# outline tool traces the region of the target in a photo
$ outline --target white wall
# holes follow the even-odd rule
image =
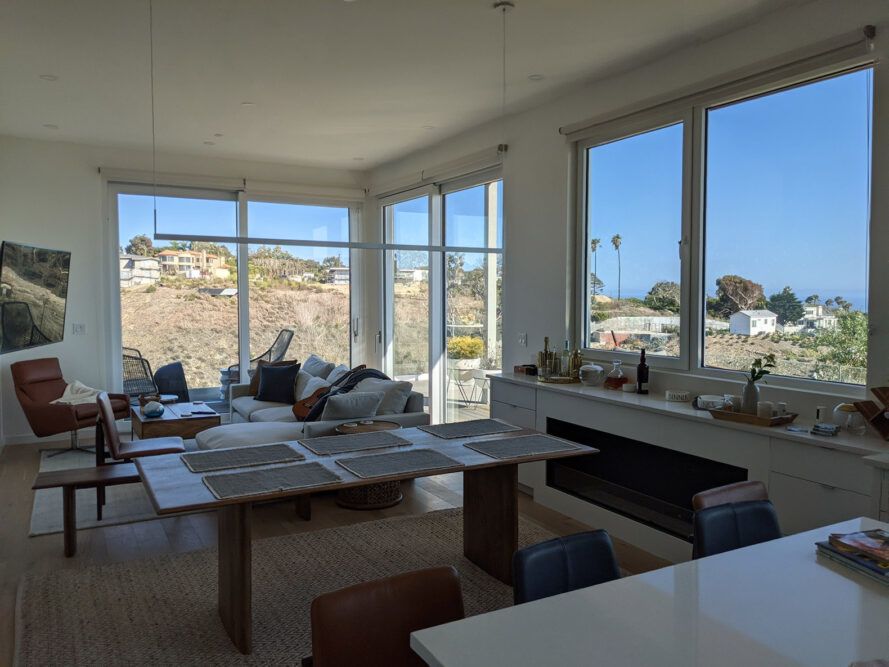
[[[103,250],[108,247],[104,216],[105,194],[98,168],[151,169],[150,155],[144,152],[29,140],[0,136],[0,239],[72,251],[65,337],[61,343],[5,354],[0,359],[0,445],[30,440],[30,429],[19,406],[12,386],[9,365],[16,361],[47,356],[59,357],[66,378],[79,380],[90,386],[100,387],[105,384],[109,354],[106,331],[110,324],[106,316],[107,306],[101,298],[105,267],[112,261]],[[355,187],[361,184],[361,173],[354,172],[231,160],[211,160],[190,156],[159,155],[157,165],[159,171],[203,176],[249,178],[263,181],[322,186]],[[72,323],[86,324],[86,336],[72,336]]]
[[[535,108],[474,129],[432,147],[371,171],[371,195],[367,200],[365,219],[368,225],[380,225],[374,191],[437,164],[443,164],[505,140],[510,148],[504,160],[504,215],[503,342],[504,368],[531,361],[535,350],[542,348],[544,335],[556,340],[572,337],[569,319],[575,307],[570,294],[574,276],[574,201],[573,149],[557,128],[614,112],[658,98],[667,99],[691,92],[712,78],[725,77],[733,72],[873,24],[878,25],[877,51],[889,43],[889,4],[878,0],[822,0],[779,12],[750,27],[677,52],[649,65],[589,84]],[[886,249],[889,238],[889,201],[889,123],[889,74],[884,63],[875,70],[874,217],[871,247]],[[872,354],[871,382],[889,383],[889,303],[881,286],[889,279],[889,262],[872,251],[871,274],[871,320],[874,327]],[[715,389],[713,381],[687,377],[670,379],[675,388]],[[527,331],[528,348],[519,346],[518,336]],[[806,404],[823,399],[813,396]]]

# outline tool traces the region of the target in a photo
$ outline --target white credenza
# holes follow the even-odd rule
[[[784,533],[791,534],[859,516],[880,517],[880,508],[889,517],[889,446],[875,436],[842,435],[831,439],[779,430],[716,421],[707,413],[692,409],[688,404],[669,403],[657,395],[641,396],[576,385],[547,385],[525,376],[504,375],[491,381],[491,415],[517,425],[547,432],[547,420],[551,418],[746,469],[748,479],[764,481],[778,513]],[[547,485],[545,464],[520,465],[519,482],[532,492],[536,501],[597,528],[604,528],[616,536],[673,562],[690,558],[690,543]],[[877,473],[865,457],[887,451],[885,467]]]

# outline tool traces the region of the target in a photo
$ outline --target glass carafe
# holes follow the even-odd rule
[[[622,369],[622,360],[613,360],[613,367],[606,376],[604,386],[606,389],[621,390],[623,385],[629,381]]]

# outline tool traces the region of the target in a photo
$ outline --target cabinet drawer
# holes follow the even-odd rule
[[[498,419],[501,419],[515,426],[530,429],[536,428],[536,412],[534,411],[500,402],[501,401],[491,400],[491,416]]]
[[[872,474],[859,456],[844,453],[816,446],[795,443],[772,438],[771,443],[771,470],[791,476],[866,495],[871,494]]]
[[[868,515],[871,507],[869,496],[773,472],[770,475],[769,496],[776,508],[783,534],[791,534],[850,519]]]
[[[536,389],[529,387],[525,387],[502,381],[493,380],[491,384],[492,400],[522,408],[532,410],[536,410]]]

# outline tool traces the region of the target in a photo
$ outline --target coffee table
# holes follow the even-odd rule
[[[400,480],[344,489],[338,492],[336,501],[339,506],[349,509],[360,510],[371,510],[388,508],[399,504],[403,499]],[[401,425],[396,422],[384,420],[367,420],[342,424],[334,429],[337,434],[342,435],[394,430],[400,429]]]
[[[185,417],[182,413],[194,408],[192,403],[173,403],[165,406],[164,413],[159,417],[149,418],[142,414],[140,409],[136,407],[131,408],[131,420],[133,436],[140,439],[159,437],[179,436],[184,439],[194,438],[197,433],[221,424],[221,417],[218,413],[208,414],[193,414]]]

